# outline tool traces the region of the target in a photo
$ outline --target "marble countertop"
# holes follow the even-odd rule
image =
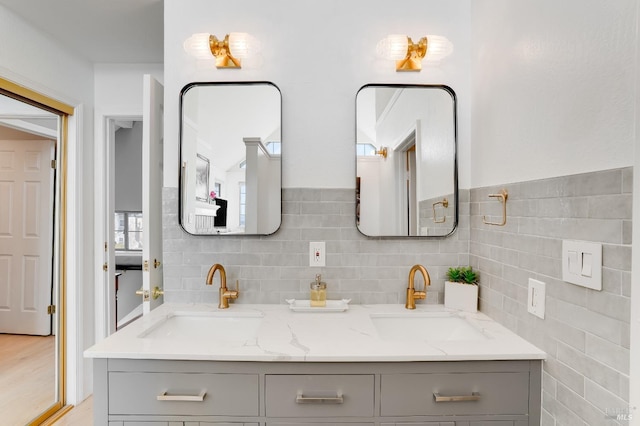
[[[197,304],[165,304],[85,351],[85,358],[100,358],[285,362],[396,362],[419,361],[504,360],[522,360],[545,359],[545,353],[482,313],[468,313],[450,310],[441,305],[420,305],[413,311],[406,310],[403,305],[351,305],[345,312],[294,312],[286,305],[268,305],[232,304],[229,309],[219,310],[215,305]],[[168,332],[157,339],[151,332],[166,323],[169,318],[178,315],[208,315],[213,312],[242,317],[261,316],[256,337],[240,340],[182,334],[173,336]],[[372,316],[401,316],[405,318],[444,317],[463,318],[477,336],[466,340],[456,337],[434,340],[382,337],[372,320]]]

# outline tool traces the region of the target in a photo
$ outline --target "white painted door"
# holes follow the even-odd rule
[[[107,167],[105,168],[106,190],[106,215],[104,224],[106,228],[105,231],[103,259],[103,272],[106,313],[106,333],[104,337],[111,335],[117,330],[117,296],[115,270],[116,263],[115,258],[115,218],[115,151],[116,127],[115,120],[109,119],[107,122],[107,134],[106,161]]]
[[[51,304],[52,290],[52,234],[53,212],[53,170],[51,166],[53,141],[47,140],[0,140],[0,333],[43,335],[51,335],[51,320],[46,308]]]
[[[143,315],[148,313],[163,302],[163,296],[156,297],[155,288],[162,290],[163,286],[162,277],[162,164],[163,138],[163,86],[150,75],[144,75],[143,102],[143,163],[142,168],[143,206],[143,291],[147,296],[143,296]]]

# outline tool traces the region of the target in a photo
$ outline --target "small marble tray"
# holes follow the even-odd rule
[[[348,303],[349,303],[351,299],[333,300],[326,300],[326,306],[322,307],[312,307],[310,304],[310,300],[306,300],[286,299],[286,301],[289,305],[290,309],[296,312],[340,312],[345,311],[349,309]]]

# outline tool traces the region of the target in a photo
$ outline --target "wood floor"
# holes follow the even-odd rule
[[[23,426],[51,406],[54,402],[56,390],[55,375],[55,336],[46,337],[4,334],[0,334],[0,411],[2,415],[1,424],[9,426]]]
[[[93,424],[93,400],[91,396],[74,408],[53,424],[56,426],[88,426]]]

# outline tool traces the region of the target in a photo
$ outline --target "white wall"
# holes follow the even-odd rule
[[[473,141],[471,151],[472,164],[471,187],[477,187],[573,174],[633,165],[635,81],[636,0],[620,0],[612,2],[572,0],[563,1],[545,0],[518,2],[507,0],[482,0],[472,2],[472,127]]]
[[[95,98],[96,120],[99,120],[102,115],[119,115],[142,116],[142,82],[144,74],[150,74],[159,81],[163,82],[163,64],[95,64]]]
[[[165,161],[164,187],[178,187],[178,167],[170,167],[178,156],[178,114],[180,89],[191,81],[271,81],[281,89],[283,106],[283,188],[353,188],[355,184],[355,96],[360,87],[368,83],[425,83],[449,85],[457,92],[459,101],[461,161],[466,165],[469,149],[469,52],[470,1],[422,0],[405,0],[401,6],[384,0],[308,0],[303,2],[291,0],[260,1],[244,0],[229,2],[218,0],[192,0],[187,3],[179,0],[166,0],[165,5]],[[217,70],[214,66],[202,67],[184,52],[181,44],[195,32],[209,32],[221,37],[232,31],[248,32],[262,42],[261,66],[236,70]],[[439,68],[427,67],[420,73],[396,73],[393,61],[378,59],[375,54],[376,43],[390,33],[405,33],[414,38],[429,34],[441,34],[451,39],[455,52],[443,62]],[[461,169],[461,187],[468,187],[469,178],[467,167]]]
[[[15,14],[0,5],[0,76],[75,107],[77,112],[70,120],[68,183],[68,226],[67,311],[68,334],[67,339],[67,360],[70,367],[67,371],[67,402],[72,404],[82,399],[91,389],[90,365],[83,362],[82,353],[83,347],[76,348],[78,342],[82,345],[92,333],[93,313],[92,305],[82,302],[93,298],[93,288],[89,285],[81,285],[91,282],[92,269],[84,265],[91,265],[93,214],[92,198],[93,192],[93,180],[90,172],[92,159],[93,71],[89,62],[75,55],[47,35],[32,27]]]
[[[115,207],[116,211],[142,211],[142,121],[135,121],[132,128],[122,128],[116,131],[115,152]]]

